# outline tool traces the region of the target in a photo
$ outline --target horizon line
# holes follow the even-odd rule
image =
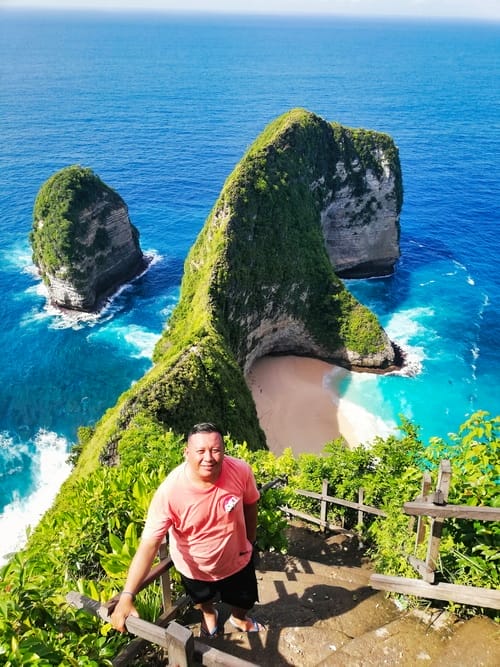
[[[484,16],[440,14],[396,13],[360,13],[313,11],[302,10],[282,11],[273,10],[267,11],[254,11],[247,9],[238,10],[204,9],[178,9],[155,7],[144,7],[84,6],[72,5],[68,7],[60,7],[52,5],[43,6],[39,5],[22,5],[17,7],[12,5],[0,6],[0,12],[27,13],[38,13],[69,14],[84,13],[88,14],[137,15],[142,14],[188,16],[212,16],[268,18],[333,18],[381,20],[387,19],[398,20],[443,21],[465,22],[470,21],[483,23],[492,22],[496,23],[500,22],[500,16]]]

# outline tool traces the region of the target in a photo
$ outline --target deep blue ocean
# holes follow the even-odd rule
[[[79,425],[93,424],[127,387],[151,366],[151,351],[178,297],[184,258],[201,228],[227,176],[266,124],[291,107],[304,107],[332,121],[389,133],[399,146],[405,192],[401,223],[401,260],[393,277],[366,281],[347,281],[351,291],[376,312],[393,339],[403,345],[417,373],[414,377],[351,375],[342,384],[342,395],[391,427],[402,413],[420,425],[423,439],[452,432],[477,408],[499,415],[500,347],[500,131],[500,24],[356,20],[325,18],[192,17],[177,15],[17,13],[0,10],[0,295],[0,556],[21,546],[27,524],[33,524],[52,501],[69,468],[65,461]],[[126,287],[101,316],[76,322],[47,309],[42,288],[33,271],[29,241],[33,203],[42,183],[60,168],[76,163],[90,167],[126,200],[132,221],[140,229],[142,249],[154,253],[155,261],[145,275]]]

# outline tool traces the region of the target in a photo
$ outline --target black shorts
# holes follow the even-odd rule
[[[247,565],[240,571],[224,579],[216,581],[204,581],[191,579],[181,574],[181,580],[186,591],[194,604],[207,602],[215,598],[219,593],[221,600],[231,606],[247,610],[251,609],[258,600],[257,582],[253,560],[252,558]]]

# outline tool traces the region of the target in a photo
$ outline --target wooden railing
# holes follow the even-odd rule
[[[423,475],[421,494],[415,501],[404,503],[403,510],[406,514],[418,517],[415,542],[415,552],[418,545],[424,541],[426,533],[428,534],[426,558],[422,560],[413,555],[408,555],[408,561],[423,579],[415,579],[375,574],[370,577],[370,584],[373,588],[431,599],[450,601],[462,604],[496,609],[500,609],[500,590],[452,584],[442,582],[436,583],[436,577],[440,543],[444,521],[448,518],[456,518],[485,521],[500,521],[500,508],[485,506],[451,505],[447,503],[452,471],[450,461],[444,459],[440,464],[438,479],[435,491],[431,493],[431,481],[428,472]],[[429,528],[427,532],[423,517],[429,517]]]
[[[364,488],[358,488],[358,502],[350,501],[334,497],[328,495],[328,480],[323,480],[321,494],[304,490],[295,490],[295,494],[301,496],[315,499],[319,501],[319,509],[320,517],[318,518],[286,506],[281,506],[279,509],[289,516],[293,516],[305,521],[319,525],[322,532],[326,529],[337,531],[344,531],[344,526],[331,523],[327,520],[329,504],[337,505],[357,510],[358,514],[358,525],[363,525],[365,513],[385,517],[386,513],[382,510],[378,508],[364,504]]]
[[[425,539],[426,531],[425,517],[429,518],[428,542],[426,560],[420,560],[414,555],[408,556],[408,561],[421,576],[423,580],[375,574],[370,577],[370,584],[372,588],[432,599],[457,602],[457,603],[496,609],[500,609],[500,590],[444,583],[435,583],[441,536],[444,521],[448,518],[459,518],[486,521],[500,521],[500,508],[484,506],[447,505],[448,494],[451,480],[451,466],[449,460],[442,460],[440,466],[436,490],[431,493],[431,479],[428,473],[424,473],[420,497],[403,505],[403,511],[408,515],[418,517],[416,532],[415,549]],[[364,513],[385,517],[386,513],[380,509],[364,504],[364,495],[362,487],[358,491],[358,502],[349,501],[328,495],[328,480],[323,480],[321,494],[304,490],[295,490],[296,495],[315,499],[319,501],[319,518],[286,506],[279,507],[285,514],[320,526],[320,530],[344,531],[344,527],[333,524],[327,520],[329,504],[350,508],[358,511],[358,525],[363,525]]]

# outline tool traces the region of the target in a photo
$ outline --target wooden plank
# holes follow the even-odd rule
[[[267,490],[275,486],[280,485],[287,484],[287,480],[286,477],[279,477],[266,483],[260,487],[259,486],[260,495],[264,494]]]
[[[194,640],[192,632],[187,628],[173,621],[168,626],[166,630],[169,644],[168,649],[168,661],[170,665],[175,665],[175,667],[192,667],[194,664]]]
[[[422,577],[425,581],[429,583],[433,583],[435,579],[435,572],[429,567],[427,563],[419,559],[413,555],[408,556],[408,561],[412,566]]]
[[[162,605],[164,610],[168,609],[171,605],[172,602],[170,580],[170,567],[161,573],[160,578],[160,583],[162,598]],[[159,552],[160,562],[164,562],[169,559],[168,552],[168,547],[166,542],[164,539],[160,545]]]
[[[142,651],[148,643],[144,638],[137,637],[124,647],[120,653],[113,659],[112,663],[113,667],[122,667],[126,665]],[[156,619],[155,624],[165,628],[171,621],[175,619],[182,609],[188,605],[191,600],[186,596],[180,596],[173,604],[170,608],[163,613]]]
[[[194,641],[194,657],[206,667],[260,667],[256,664],[225,653],[211,646],[209,646],[196,639]]]
[[[385,517],[387,514],[381,509],[366,505],[361,505],[357,502],[349,501],[330,496],[329,495],[324,497],[320,494],[303,490],[295,490],[296,494],[306,497],[314,498],[321,501],[324,498],[328,502],[351,508],[357,510],[361,509],[363,512]]]
[[[151,583],[160,577],[161,575],[172,567],[173,567],[173,562],[169,556],[168,558],[162,560],[152,568],[147,576],[143,580],[137,592],[141,591],[147,587]]]
[[[358,507],[360,507],[363,505],[364,495],[364,488],[360,487],[358,490]],[[358,526],[362,526],[363,524],[363,513],[362,509],[358,509],[358,515],[357,522]]]
[[[99,602],[72,590],[66,595],[66,599],[70,605],[78,609],[83,609],[109,623],[108,608]]]
[[[173,637],[169,629],[173,622],[167,628],[163,628],[155,624],[134,616],[130,616],[126,619],[125,626],[128,632],[139,637],[148,642],[154,643],[164,648],[169,649],[170,645],[174,644],[174,649],[178,654],[180,642],[179,634],[173,625]],[[67,601],[76,608],[83,609],[88,612],[99,617],[106,622],[110,622],[110,618],[108,614],[108,609],[98,601],[97,601],[75,592],[69,592],[66,597]],[[189,663],[190,657],[188,654],[188,663],[180,663],[179,667],[186,667],[193,662]],[[189,650],[190,645],[189,643],[186,645]]]
[[[447,518],[459,518],[486,521],[496,521],[500,520],[500,508],[485,506],[451,505],[453,504],[437,505],[421,501],[410,501],[403,504],[403,510],[406,514],[419,516],[424,515],[432,517]]]
[[[286,514],[299,518],[305,521],[319,525],[321,525],[320,520],[312,516],[294,509],[290,508],[286,506],[280,506],[279,509]],[[350,533],[353,532],[340,526],[327,522],[324,525],[324,527],[337,532]]]
[[[430,584],[419,579],[413,579],[375,574],[370,577],[370,586],[375,589],[388,591],[430,599],[453,601],[457,603],[495,609],[500,609],[500,590],[489,589],[445,583]]]
[[[313,516],[307,514],[286,506],[280,506],[279,509],[285,513],[315,524],[321,525],[321,521]]]

